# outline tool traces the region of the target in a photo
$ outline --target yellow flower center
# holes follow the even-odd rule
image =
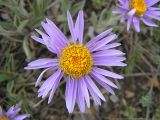
[[[1,117],[0,120],[10,120],[6,117]]]
[[[130,5],[132,9],[136,9],[136,14],[137,16],[141,16],[145,13],[143,12],[146,12],[147,8],[145,1],[146,0],[132,0],[130,4]]]
[[[75,78],[79,78],[89,73],[92,68],[93,62],[93,60],[89,50],[86,46],[78,44],[71,44],[66,47],[62,49],[62,53],[59,59],[60,66],[61,68],[64,72],[65,73],[69,75],[70,75]]]

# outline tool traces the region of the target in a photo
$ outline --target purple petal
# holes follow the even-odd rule
[[[30,116],[30,114],[22,114],[24,115],[20,115],[14,118],[13,120],[24,120],[25,118],[29,118]]]
[[[41,24],[44,29],[50,37],[50,43],[52,44],[52,48],[61,49],[67,45],[65,44],[64,44],[62,39],[59,38],[61,37],[58,37],[57,33],[56,35],[56,30],[53,28],[47,23],[41,22]],[[56,47],[57,46],[59,47]]]
[[[126,3],[127,2],[129,1],[127,0],[118,0],[122,5]]]
[[[115,95],[115,94],[111,87],[104,82],[97,79],[94,79],[103,87],[110,93],[114,95]]]
[[[133,18],[134,17],[130,17],[127,22],[127,31],[129,31]]]
[[[154,23],[154,22],[149,19],[145,18],[141,18],[141,19],[143,22],[145,24],[149,26],[158,27],[158,25]]]
[[[91,95],[92,96],[95,103],[95,104],[100,105],[101,105],[101,99],[99,97],[89,85],[88,88]]]
[[[129,11],[128,14],[129,17],[134,17],[132,16],[136,13],[136,9],[133,9]]]
[[[31,35],[31,38],[40,43],[45,45],[44,41],[42,41],[44,40],[38,37],[33,35],[32,37]]]
[[[44,65],[50,63],[57,63],[59,61],[57,59],[45,58],[40,58],[42,59],[38,59],[29,63],[28,66],[37,66]]]
[[[58,82],[61,78],[62,74],[61,70],[57,70],[54,74],[49,77],[43,84],[38,91],[39,95],[37,96],[40,97],[42,96],[42,98],[46,97],[51,90],[54,89],[54,86],[56,90],[56,84],[58,83],[57,80]]]
[[[38,91],[40,93],[44,93],[45,91],[44,92],[45,89],[50,90],[47,88],[51,88],[51,87],[54,83],[56,79],[60,76],[61,72],[61,70],[58,70],[48,78],[42,85]]]
[[[52,29],[50,29],[49,25],[47,23],[41,22],[41,25],[48,35],[49,36],[51,37],[52,35]]]
[[[51,92],[48,100],[48,105],[50,103],[52,99],[57,88],[60,82],[60,81],[62,78],[64,74],[64,73],[61,72],[61,73],[57,79],[58,80],[55,80],[54,84],[53,84]]]
[[[69,112],[70,113],[72,113],[74,109],[76,99],[77,93],[77,80],[73,79],[68,79],[67,83],[68,82],[70,82],[66,84],[68,85],[66,88],[66,92],[69,92],[65,94],[68,95],[66,97],[66,105]]]
[[[123,79],[125,77],[122,76],[107,70],[102,69],[97,67],[94,67],[93,70],[95,72],[102,75],[113,78],[119,79]]]
[[[117,4],[115,5],[121,9],[129,10],[126,8],[126,6],[119,4]]]
[[[66,86],[65,95],[65,99],[67,99],[67,97],[68,97],[70,93],[69,94],[70,82],[71,81],[70,78],[71,80],[70,76],[67,76],[66,81]]]
[[[42,73],[41,73],[36,81],[35,87],[37,87],[41,81],[44,74],[44,73],[50,69],[52,68],[48,68],[44,70],[43,69]]]
[[[156,15],[158,14],[152,11],[146,11],[145,14],[147,16],[153,18],[157,20],[160,20],[160,16],[158,15]],[[158,12],[159,12],[159,11],[158,10]]]
[[[129,1],[127,0],[124,1],[124,0],[119,0],[120,4],[116,4],[116,6],[117,6],[123,9],[125,9],[128,10],[130,5],[129,5]],[[123,1],[123,2],[122,1]]]
[[[3,112],[1,106],[0,108],[0,117],[4,116],[3,115]]]
[[[110,63],[114,63],[121,62],[127,59],[125,57],[121,57],[117,56],[119,57],[115,56],[103,56],[101,57],[93,57],[94,59],[94,65],[96,65],[96,64],[101,62],[104,63],[109,64]]]
[[[126,64],[121,62],[109,62],[101,61],[97,61],[93,64],[99,66],[126,66]]]
[[[108,44],[103,47],[102,47],[98,50],[106,50],[117,47],[121,45],[121,43],[110,43],[112,44]]]
[[[94,43],[96,42],[103,38],[112,32],[113,28],[111,28],[103,32],[89,41],[86,45],[86,46],[90,48],[92,45],[92,44],[96,44]]]
[[[133,17],[133,21],[135,29],[137,32],[140,32],[140,21],[137,17]]]
[[[160,10],[160,8],[156,7],[149,7],[148,10]]]
[[[101,40],[94,45],[90,48],[91,52],[95,51],[99,49],[104,46],[106,46],[104,45],[110,42],[117,38],[117,36],[118,35],[114,34],[112,35],[111,35]]]
[[[159,2],[160,0],[145,0],[146,2],[147,7],[149,7]]]
[[[107,84],[112,87],[117,88],[118,88],[113,82],[101,75],[93,71],[90,72],[92,73],[90,73],[93,78],[96,79],[97,79]]]
[[[60,49],[64,48],[68,43],[68,40],[67,39],[59,29],[55,26],[53,22],[50,21],[49,23],[47,19],[46,18],[47,23],[42,22],[41,24],[42,26],[45,30],[45,32],[46,30],[51,39],[50,41],[52,42],[52,47],[58,49],[62,50]]]
[[[86,103],[88,108],[90,107],[90,100],[87,86],[85,80],[84,82],[84,78],[83,78],[79,80],[80,82],[79,81],[81,89],[83,94],[85,98]]]
[[[18,111],[19,113],[21,109],[16,106],[12,106],[7,112],[6,115],[7,113],[7,117],[11,118],[15,117],[18,113]]]
[[[160,16],[160,11],[154,10],[147,10],[146,13],[151,14],[156,16]]]
[[[90,89],[96,94],[104,101],[105,101],[105,99],[101,92],[92,80],[89,76],[85,76],[86,83],[89,89]]]
[[[130,5],[128,0],[125,0],[125,4],[123,5],[125,9],[127,9],[128,10]]]
[[[120,23],[123,23],[128,17],[128,15],[126,14],[122,16],[120,20]]]
[[[84,100],[84,95],[81,88],[80,80],[76,81],[78,82],[77,86],[78,84],[77,91],[77,101],[80,111],[83,112],[85,111],[85,100],[84,102],[85,98]]]
[[[63,31],[62,33],[61,30],[54,24],[55,23],[50,20],[46,18],[47,23],[49,24],[51,28],[55,28],[52,30],[56,36],[58,36],[62,43],[63,42],[64,44],[68,44],[68,40],[64,34],[63,35]]]
[[[54,40],[50,40],[52,39],[47,35],[41,31],[37,29],[35,29],[42,37],[43,40],[48,49],[49,50],[54,53],[56,53],[56,52],[55,48],[51,47],[54,46],[53,41]]]
[[[35,67],[29,66],[25,67],[24,69],[30,70],[31,69],[39,69],[43,68],[41,69],[46,68],[52,67],[53,68],[57,68],[58,64],[59,63],[50,63],[45,65],[39,66],[33,66]]]
[[[67,11],[67,16],[68,26],[73,40],[76,42],[77,38],[75,31],[74,25],[73,22],[72,17],[69,11]]]
[[[78,15],[75,25],[75,30],[80,44],[81,43],[82,45],[83,39],[84,25],[84,17],[83,12],[81,9],[78,14]]]
[[[121,14],[126,12],[126,10],[122,9],[117,10],[111,11],[116,14]]]
[[[58,65],[58,60],[57,59],[45,58],[40,58],[42,59],[35,60],[29,63],[27,67],[24,68],[27,69],[36,69],[50,67],[54,67]]]
[[[93,53],[92,55],[93,57],[97,57],[110,56],[119,56],[124,55],[126,54],[118,50],[111,49],[109,50],[105,50]]]

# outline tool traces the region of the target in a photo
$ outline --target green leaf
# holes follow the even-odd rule
[[[149,95],[144,95],[146,96],[142,96],[139,101],[143,107],[148,107],[151,103],[151,96]]]
[[[23,16],[28,17],[28,14],[26,10],[25,9],[24,4],[24,0],[20,0],[21,2],[20,1],[18,5],[18,1],[13,1],[9,0],[3,1],[5,0],[1,0],[0,3],[0,5],[4,6],[8,8],[17,15],[19,16]]]
[[[134,69],[136,64],[138,63],[136,62],[139,62],[141,57],[140,57],[143,51],[142,50],[137,47],[139,46],[135,46],[133,52],[130,54],[129,55],[128,60],[126,62],[127,66],[125,68],[125,74],[129,74],[132,73]]]
[[[93,7],[97,9],[101,9],[102,7],[106,5],[107,1],[106,3],[106,0],[92,0]]]
[[[134,107],[130,106],[129,106],[127,107],[126,108],[126,109],[123,113],[124,116],[130,119],[135,117],[136,115],[136,109]]]
[[[28,22],[28,20],[25,20],[19,23],[21,24],[18,26],[18,31],[22,31],[27,24]]]
[[[14,86],[14,81],[13,80],[9,82],[8,82],[7,86],[7,90],[9,94],[12,94],[12,90]]]
[[[14,18],[14,25],[18,28],[20,24],[20,20],[19,16],[15,15]]]
[[[83,9],[85,2],[86,1],[82,1],[82,2],[75,3],[71,8],[72,15],[75,16],[76,13],[77,15],[77,12],[81,9]]]
[[[17,30],[21,32],[27,24],[29,20],[25,19],[27,20],[21,21],[19,16],[15,15],[14,18],[14,24],[17,28]]]
[[[7,80],[9,80],[13,77],[11,75],[3,73],[0,73],[0,83]]]
[[[34,17],[39,16],[40,17],[44,16],[44,13],[48,5],[51,0],[34,0],[31,5],[31,9],[33,10],[31,10]]]
[[[90,20],[94,27],[96,27],[98,19],[98,18],[95,12],[92,12],[91,15]]]
[[[6,58],[4,68],[6,71],[10,71],[11,72],[15,71],[16,68],[14,56],[13,54],[8,54],[8,56]]]
[[[57,21],[61,22],[65,22],[66,21],[66,17],[63,15],[59,15],[58,14]]]
[[[160,55],[155,55],[153,60],[155,64],[160,65]]]
[[[27,58],[27,60],[31,60],[33,57],[33,55],[29,47],[28,40],[25,38],[23,41],[23,49]]]
[[[64,15],[66,15],[66,11],[69,10],[70,6],[69,1],[67,0],[60,0],[62,8],[63,14]]]
[[[10,30],[12,30],[10,29],[14,27],[14,25],[13,24],[6,21],[0,21],[0,25],[3,29]]]
[[[32,26],[35,27],[39,26],[40,22],[44,19],[44,16],[41,16],[39,17],[34,20],[33,19]]]
[[[5,74],[0,74],[0,83],[9,79],[10,79],[10,76]]]
[[[159,120],[160,118],[160,104],[156,109],[155,113],[153,117],[153,120]]]

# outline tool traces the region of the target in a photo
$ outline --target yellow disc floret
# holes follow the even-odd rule
[[[86,46],[78,44],[71,44],[66,47],[62,49],[62,53],[59,59],[60,66],[64,73],[68,74],[69,75],[70,75],[75,78],[79,78],[89,73],[92,68],[93,62],[93,60],[89,50]]]
[[[147,8],[145,1],[146,0],[131,0],[131,1],[130,5],[132,9],[136,9],[136,15],[139,16],[143,16],[144,12],[146,12]]]
[[[0,120],[10,120],[6,117],[1,117]]]

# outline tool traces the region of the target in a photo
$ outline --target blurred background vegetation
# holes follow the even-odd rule
[[[18,103],[22,108],[22,113],[28,113],[32,114],[31,120],[125,120],[147,120],[151,119],[156,120],[160,120],[160,29],[147,27],[142,24],[142,32],[137,33],[132,30],[128,33],[125,28],[125,24],[120,24],[119,21],[120,16],[112,14],[112,10],[116,9],[115,5],[117,1],[109,0],[0,0],[0,106],[6,110],[11,106]],[[66,109],[64,97],[65,84],[63,81],[58,88],[51,104],[47,105],[47,99],[42,100],[37,97],[38,88],[34,88],[35,81],[41,70],[27,71],[24,68],[28,62],[37,58],[49,57],[53,56],[44,46],[37,43],[29,37],[34,33],[34,28],[40,27],[40,22],[44,20],[46,17],[54,21],[59,28],[69,37],[69,33],[66,18],[66,11],[69,9],[74,17],[76,17],[78,10],[83,9],[85,14],[85,40],[88,40],[103,31],[111,27],[114,27],[114,32],[119,35],[118,41],[122,43],[120,49],[126,53],[128,67],[122,68],[108,68],[126,76],[124,80],[119,80],[119,84],[116,79],[115,81],[120,88],[117,92],[115,96],[109,94],[103,89],[101,89],[105,95],[107,102],[104,103],[99,107],[92,105],[91,109],[87,109],[85,113],[79,113],[77,108],[72,115],[69,115]]]

